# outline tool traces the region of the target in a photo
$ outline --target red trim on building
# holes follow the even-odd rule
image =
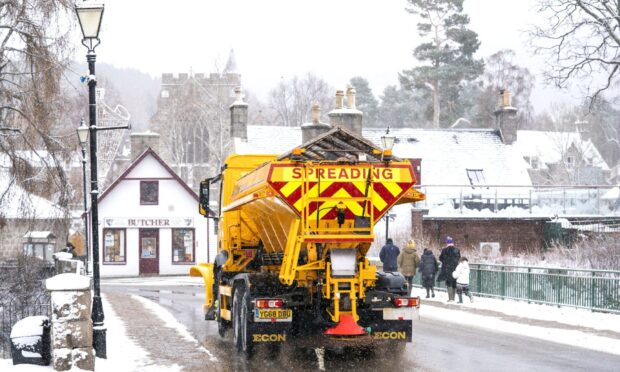
[[[173,179],[177,181],[198,203],[199,200],[198,195],[165,163],[165,162],[149,147],[138,157],[134,160],[126,170],[116,179],[110,185],[98,198],[100,204],[106,196],[122,181],[128,179],[126,176],[149,154],[153,156],[157,162],[163,166],[171,175]],[[151,180],[154,178],[135,178],[131,177],[132,180]]]

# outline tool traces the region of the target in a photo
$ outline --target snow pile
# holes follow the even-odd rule
[[[63,273],[46,280],[46,286],[47,290],[52,291],[60,291],[83,290],[88,290],[90,287],[90,278],[88,277],[72,273]]]
[[[54,254],[54,256],[55,258],[61,260],[61,259],[65,260],[69,260],[73,258],[73,256],[71,253],[65,252],[58,252]]]
[[[11,331],[10,337],[14,338],[32,336],[41,336],[43,333],[43,323],[49,320],[46,316],[32,316],[23,319],[15,323]]]

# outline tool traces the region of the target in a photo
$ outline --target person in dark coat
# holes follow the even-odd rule
[[[460,260],[460,252],[454,245],[454,241],[449,235],[446,239],[447,246],[441,251],[439,259],[442,263],[440,277],[445,278],[448,294],[448,302],[455,300],[456,280],[452,275]]]
[[[421,274],[423,287],[426,289],[426,298],[429,298],[429,293],[430,291],[435,298],[434,287],[435,276],[438,270],[439,265],[434,255],[430,249],[425,248],[420,261],[419,269]]]
[[[400,253],[400,249],[395,245],[393,244],[393,240],[390,238],[388,238],[386,244],[382,248],[380,252],[380,259],[383,264],[383,272],[394,272],[398,271],[397,260]]]

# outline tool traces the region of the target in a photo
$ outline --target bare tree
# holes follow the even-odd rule
[[[63,162],[68,159],[67,142],[64,133],[58,124],[65,113],[66,98],[61,94],[61,80],[71,51],[66,42],[70,30],[66,24],[73,24],[68,20],[72,4],[70,0],[8,0],[0,2],[0,127],[12,127],[21,129],[21,135],[8,137],[4,136],[0,137],[0,155],[10,161],[10,185],[27,185],[35,180],[45,188],[27,187],[30,192],[42,192],[48,197],[54,196],[55,201],[61,206],[66,207],[69,201],[71,189],[68,185],[68,179],[63,168]],[[32,167],[32,156],[24,156],[25,152],[33,155],[43,167]],[[0,194],[0,215],[3,201]],[[71,142],[75,146],[77,140]]]
[[[296,126],[309,121],[312,106],[316,101],[323,110],[330,107],[333,90],[324,80],[311,73],[307,73],[304,77],[300,78],[296,76],[288,80],[284,80],[279,83],[277,87],[270,92],[270,106],[275,112],[280,125],[289,126]]]
[[[531,32],[536,52],[546,54],[551,57],[548,61],[548,69],[545,73],[546,79],[559,87],[565,87],[577,79],[583,79],[587,80],[588,96],[591,105],[602,92],[617,84],[620,66],[620,0],[539,0],[539,11],[547,16],[549,23],[544,27],[535,27]]]
[[[534,78],[527,68],[519,66],[515,63],[515,52],[512,50],[500,50],[485,59],[485,70],[481,78],[483,84],[483,88],[478,99],[480,121],[484,123],[486,127],[492,127],[495,121],[495,117],[493,113],[497,107],[497,100],[498,94],[501,89],[507,89],[513,98],[512,103],[518,110],[519,127],[522,128],[526,125],[531,122],[531,114],[533,110],[530,100],[530,96],[534,83]]]

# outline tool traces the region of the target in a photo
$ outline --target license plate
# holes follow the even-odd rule
[[[414,307],[410,307],[406,308],[383,308],[383,320],[419,320],[420,318],[418,309]]]
[[[280,322],[291,321],[292,319],[292,309],[255,309],[255,321],[271,322],[272,321]]]

